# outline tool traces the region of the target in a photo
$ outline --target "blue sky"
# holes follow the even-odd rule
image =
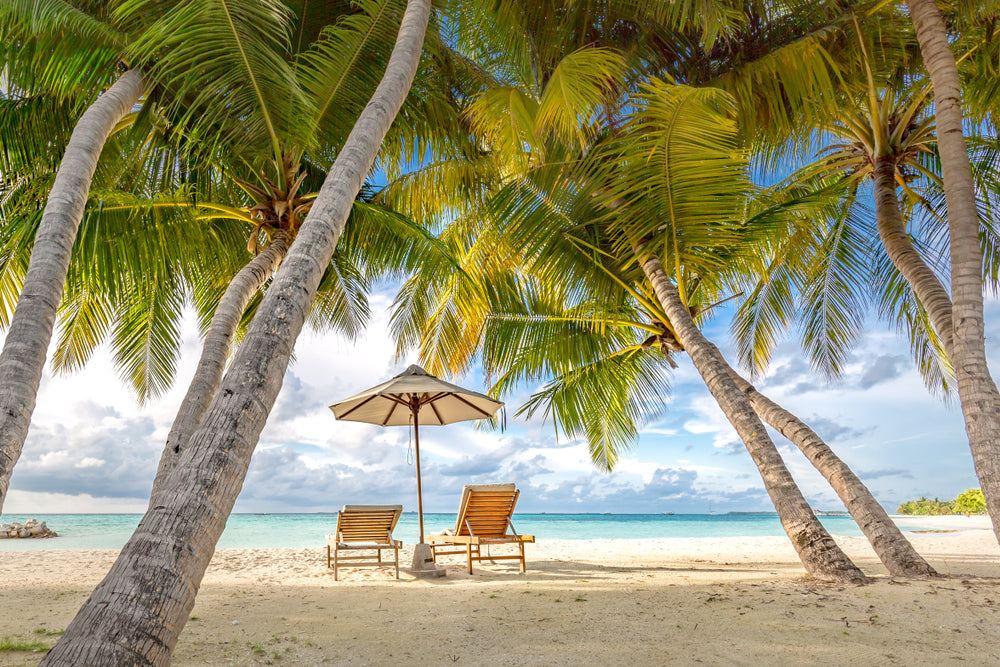
[[[689,512],[764,511],[772,509],[754,465],[687,358],[681,356],[664,416],[644,429],[636,446],[622,458],[614,474],[601,474],[592,469],[584,442],[557,439],[550,424],[513,418],[523,396],[509,399],[505,433],[476,428],[471,422],[421,430],[421,446],[425,511],[454,512],[463,483],[515,481],[522,490],[519,510],[557,512]],[[388,291],[372,296],[373,319],[364,337],[352,343],[335,336],[303,332],[235,509],[244,512],[333,512],[346,503],[402,503],[408,511],[416,509],[415,472],[408,460],[409,429],[336,421],[326,405],[396,375],[416,358],[396,360],[388,332]],[[842,379],[831,385],[811,372],[793,340],[781,345],[759,389],[807,421],[856,472],[888,508],[921,495],[949,498],[977,484],[957,400],[950,406],[927,395],[909,360],[906,341],[874,323],[858,345]],[[177,386],[160,400],[141,408],[114,375],[109,356],[102,351],[84,372],[70,377],[44,377],[28,441],[13,476],[6,514],[143,511],[162,445],[196,360],[199,343],[192,323],[185,327]],[[830,488],[791,445],[772,432],[793,475],[817,510],[843,509]],[[1000,348],[1000,304],[990,303],[987,312],[987,342],[994,362]],[[705,330],[732,362],[726,318],[719,318]],[[458,378],[459,383],[483,391],[479,377]]]

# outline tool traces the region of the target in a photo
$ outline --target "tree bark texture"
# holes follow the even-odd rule
[[[0,356],[0,513],[6,497],[13,468],[21,453],[34,407],[58,308],[64,289],[72,249],[84,211],[93,175],[106,140],[116,125],[132,108],[143,94],[143,75],[137,70],[129,70],[88,108],[76,124],[61,161],[39,225],[24,282]]]
[[[156,506],[159,498],[167,489],[166,481],[193,433],[200,423],[222,379],[234,335],[248,303],[275,271],[287,252],[289,242],[286,232],[277,232],[265,249],[240,270],[227,287],[212,317],[195,373],[169,432],[154,481],[149,507]]]
[[[871,544],[876,553],[891,575],[908,577],[937,576],[936,572],[915,550],[867,488],[853,472],[807,424],[760,392],[730,367],[730,375],[737,386],[750,401],[756,413],[767,423],[796,445],[830,484]]]
[[[729,365],[716,347],[701,333],[658,259],[646,253],[641,247],[634,246],[635,253],[681,343],[711,392],[743,441],[758,469],[783,526],[807,571],[816,578],[845,583],[864,583],[869,580],[852,562],[822,526],[795,483],[747,397],[740,391],[729,374]]]
[[[926,310],[950,359],[953,349],[952,301],[947,291],[933,271],[915,249],[906,231],[899,205],[893,161],[883,158],[876,158],[873,174],[877,227],[881,242],[894,266],[903,275]]]
[[[1000,541],[1000,395],[988,368],[984,339],[982,260],[978,234],[979,224],[972,174],[962,127],[961,84],[956,62],[949,43],[945,24],[934,0],[909,0],[909,13],[915,28],[925,66],[930,74],[934,90],[938,147],[942,168],[950,236],[953,339],[952,359],[958,386],[958,391],[973,459],[996,536]]]
[[[166,665],[195,600],[198,588],[243,482],[260,433],[279,390],[294,345],[353,204],[388,129],[408,92],[420,58],[431,0],[410,0],[382,81],[356,123],[332,167],[315,202],[255,316],[199,426],[166,481],[162,502],[149,509],[112,567],[41,664],[46,665]]]

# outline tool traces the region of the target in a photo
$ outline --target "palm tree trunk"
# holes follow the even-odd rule
[[[924,576],[937,576],[937,572],[919,555],[862,482],[852,471],[808,425],[761,393],[730,367],[730,375],[737,386],[750,401],[756,413],[768,424],[777,430],[797,446],[834,489],[871,544],[876,553],[891,575],[911,577]]]
[[[634,246],[635,253],[681,343],[711,392],[743,441],[758,469],[784,528],[807,571],[814,577],[839,582],[862,583],[869,581],[833,540],[816,517],[786,468],[776,448],[750,403],[730,377],[728,364],[717,348],[701,333],[657,257],[647,254],[640,246]]]
[[[955,59],[948,41],[946,27],[934,0],[909,0],[908,4],[923,58],[934,88],[938,146],[942,167],[950,236],[953,337],[952,360],[958,384],[958,391],[976,471],[983,491],[996,536],[1000,541],[1000,394],[990,374],[985,353],[981,248],[979,244],[979,223],[972,174],[962,127],[961,84]]]
[[[196,593],[245,477],[257,441],[280,387],[292,350],[352,206],[387,131],[408,92],[419,61],[430,10],[430,0],[409,0],[384,76],[339,153],[312,208],[253,321],[201,423],[177,462],[161,504],[149,509],[103,581],[96,588],[53,649],[45,656],[42,665],[166,665],[194,604]]]
[[[884,158],[878,158],[875,163],[873,173],[877,226],[880,239],[890,259],[909,284],[928,313],[945,350],[951,359],[953,348],[952,302],[949,294],[938,278],[916,250],[906,232],[899,206],[893,162]]]
[[[154,481],[149,507],[155,506],[161,494],[168,488],[166,484],[169,474],[174,468],[190,438],[197,428],[220,384],[230,352],[231,342],[248,303],[275,271],[288,250],[288,235],[284,232],[277,232],[265,249],[240,270],[228,286],[215,311],[203,345],[202,352],[194,375],[169,432]]]
[[[104,144],[117,123],[130,111],[143,93],[143,76],[137,69],[124,74],[87,109],[75,126],[62,159],[43,212],[23,285],[0,357],[0,513],[6,497],[12,470],[21,453],[35,403],[58,306],[64,290],[71,252],[84,211],[93,175]]]

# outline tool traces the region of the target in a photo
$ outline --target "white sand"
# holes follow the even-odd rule
[[[196,606],[175,650],[175,665],[453,664],[464,665],[760,665],[881,665],[1000,664],[1000,548],[983,517],[938,517],[899,520],[945,532],[909,534],[915,546],[947,578],[928,580],[890,579],[863,538],[836,539],[875,582],[866,586],[831,586],[808,580],[787,538],[757,538],[547,541],[528,546],[528,574],[519,574],[513,560],[481,565],[470,577],[461,557],[446,560],[448,577],[438,580],[393,579],[390,568],[344,570],[338,583],[326,568],[325,549],[219,550],[208,570]],[[0,553],[0,637],[55,641],[37,630],[62,630],[114,559],[113,551],[38,551]],[[36,665],[39,654],[0,652],[0,665]]]

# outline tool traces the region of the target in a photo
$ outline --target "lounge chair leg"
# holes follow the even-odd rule
[[[525,573],[526,571],[525,556],[524,543],[520,541],[519,545],[520,549],[520,569],[521,573]]]
[[[339,553],[335,548],[334,553],[334,561],[333,565],[335,581],[338,581],[338,564],[339,566],[338,557]]]
[[[326,548],[327,550],[327,558],[328,562],[327,564],[328,570],[331,566],[331,549],[329,545],[329,543]]]
[[[399,577],[399,548],[394,548],[395,556],[395,577],[398,581]]]
[[[467,548],[467,555],[468,573],[471,574],[473,573],[472,560],[472,545],[468,543]]]

